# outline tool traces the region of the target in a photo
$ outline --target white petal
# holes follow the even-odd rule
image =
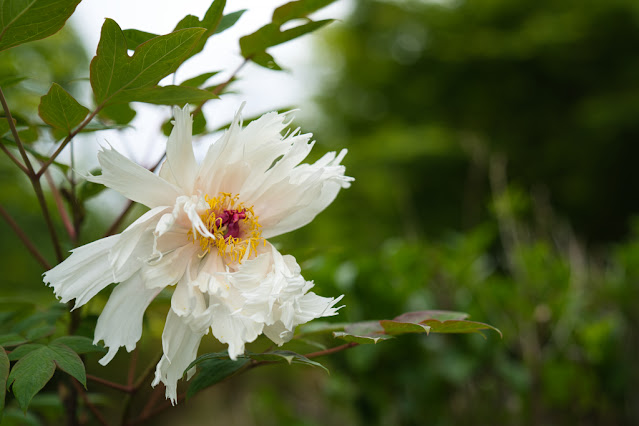
[[[312,165],[304,164],[296,167],[286,173],[282,171],[279,175],[283,176],[281,180],[273,182],[275,175],[271,176],[268,183],[263,185],[251,198],[251,202],[263,228],[262,237],[268,238],[288,232],[301,227],[312,221],[316,215],[326,208],[336,197],[340,189],[348,187],[352,178],[344,176],[345,168],[340,163],[347,151],[343,150],[337,157],[334,153],[329,153]]]
[[[129,259],[120,270],[114,270],[109,261],[109,252],[119,239],[121,235],[114,235],[96,241],[72,250],[71,256],[55,267],[44,274],[44,282],[53,287],[56,295],[64,303],[75,298],[74,308],[80,307],[109,284],[115,282],[120,282],[128,278],[140,267],[140,263],[135,259]]]
[[[163,256],[158,262],[149,264],[144,264],[141,269],[142,276],[148,288],[163,288],[166,286],[176,284],[182,277],[191,258],[196,255],[198,248],[195,244],[190,243],[171,252]]]
[[[294,334],[294,332],[287,329],[281,321],[278,321],[273,324],[264,327],[264,333],[268,338],[279,346],[280,346],[289,341],[290,341]]]
[[[184,371],[193,360],[195,360],[200,342],[207,329],[201,331],[199,330],[195,331],[181,318],[176,315],[173,310],[169,310],[166,321],[162,337],[162,344],[164,353],[156,368],[155,378],[151,386],[155,386],[161,381],[166,387],[166,397],[171,399],[173,404],[177,404],[177,382],[183,375]]]
[[[131,256],[133,252],[139,244],[145,232],[149,234],[147,237],[151,237],[154,228],[160,218],[159,215],[169,209],[161,206],[152,209],[144,214],[122,232],[119,239],[110,252],[110,260],[115,269],[120,269]],[[150,256],[152,253],[148,251],[147,255]]]
[[[173,110],[174,116],[174,127],[170,135],[167,143],[166,154],[167,158],[160,171],[160,176],[170,182],[181,188],[183,188],[186,194],[191,194],[198,167],[194,155],[192,143],[192,130],[193,120],[189,111],[188,104],[182,109],[175,106]]]
[[[245,344],[254,341],[262,332],[264,325],[236,313],[232,313],[225,304],[217,305],[213,310],[211,329],[214,336],[222,343],[228,343],[228,352],[231,359],[236,360],[238,356],[244,353]]]
[[[121,346],[125,346],[128,352],[133,350],[142,333],[142,323],[144,312],[150,303],[162,289],[158,288],[149,289],[145,286],[140,274],[136,273],[132,277],[116,286],[109,298],[107,303],[97,321],[94,338],[94,344],[103,339],[105,346],[109,348],[108,352],[99,362],[104,365],[111,361]]]
[[[183,194],[183,190],[161,178],[143,167],[133,162],[116,151],[110,148],[104,147],[98,154],[98,159],[102,168],[102,175],[86,177],[89,181],[102,184],[119,192],[131,200],[145,205],[150,208],[173,205],[177,197]]]

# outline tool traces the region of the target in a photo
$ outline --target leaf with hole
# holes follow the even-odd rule
[[[132,56],[127,55],[127,46],[122,31],[116,22],[110,19],[106,19],[103,25],[96,55],[90,63],[90,80],[97,103],[102,106],[117,100],[128,102],[137,100],[125,92],[155,86],[163,78],[174,72],[186,58],[206,30],[202,28],[189,28],[173,32],[163,36],[156,37],[138,46]]]

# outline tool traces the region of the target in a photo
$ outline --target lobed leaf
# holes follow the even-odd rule
[[[219,73],[219,71],[215,71],[211,72],[204,73],[192,78],[186,80],[179,84],[181,86],[193,87],[197,88],[203,85],[211,78]]]
[[[64,25],[67,20],[73,13],[80,0],[0,0],[0,51],[25,43],[47,37],[59,31]]]
[[[52,358],[58,367],[60,369],[76,379],[86,388],[86,373],[84,364],[76,352],[67,346],[61,343],[54,343],[49,344],[48,349],[52,354]]]
[[[130,58],[127,53],[127,47],[123,32],[115,21],[106,19],[101,32],[101,36],[96,55],[90,63],[90,80],[96,100],[99,105],[105,105],[116,100],[128,102],[138,100],[133,96],[128,95],[124,92],[154,86],[163,78],[174,72],[184,60],[206,30],[202,28],[189,28],[173,32],[169,34],[153,38],[138,46]]]
[[[0,421],[1,423],[4,410],[6,390],[6,386],[9,373],[10,365],[10,361],[3,347],[0,346]]]
[[[47,347],[42,347],[29,353],[20,359],[14,366],[8,378],[7,387],[12,387],[12,390],[22,410],[26,412],[30,402],[34,395],[40,391],[53,376],[55,369],[55,364],[52,359]]]
[[[23,357],[29,353],[35,350],[45,346],[46,345],[34,343],[29,343],[16,347],[9,355],[9,361],[16,361]]]
[[[336,1],[334,0],[297,0],[299,1],[294,1],[281,6],[275,9],[272,18],[272,22],[280,24],[280,25],[293,19],[298,19],[307,17],[309,14]]]
[[[121,103],[119,104],[115,104],[109,105],[102,109],[99,114],[100,117],[120,125],[125,125],[131,122],[136,115],[136,111],[131,107],[129,103]]]
[[[94,352],[98,352],[103,353],[107,351],[104,347],[94,345],[92,339],[82,336],[64,336],[54,340],[51,344],[64,345],[68,347],[78,354],[84,354]]]
[[[338,331],[333,333],[334,337],[350,342],[362,344],[375,344],[383,340],[387,340],[393,337],[385,334],[384,335],[384,330],[378,321],[368,321],[364,322],[360,322],[345,325],[343,332]]]
[[[235,361],[228,359],[209,359],[199,364],[199,371],[197,375],[190,384],[186,394],[188,399],[200,391],[216,384],[233,374],[245,365],[249,361],[246,359],[239,359]]]
[[[8,334],[0,335],[0,346],[6,347],[10,347],[20,345],[27,342],[27,339],[20,335],[15,333],[10,333]]]
[[[283,70],[275,61],[271,55],[264,51],[264,52],[257,53],[252,56],[251,59],[254,63],[268,69],[272,70],[279,71]]]
[[[59,85],[54,82],[48,93],[42,97],[38,110],[41,118],[48,124],[57,129],[63,130],[66,134],[70,134],[73,129],[83,121],[85,117],[89,114],[89,110],[76,101],[72,96]]]
[[[422,323],[430,327],[431,332],[438,333],[477,333],[482,334],[480,330],[493,330],[503,337],[503,336],[500,330],[490,325],[480,322],[457,320],[439,321],[435,319],[426,320]]]
[[[316,30],[333,21],[332,19],[317,21],[312,21],[284,31],[280,31],[280,25],[276,23],[271,23],[266,25],[249,35],[240,38],[240,45],[242,56],[247,59],[252,59],[252,57],[263,52],[268,48],[289,41]]]

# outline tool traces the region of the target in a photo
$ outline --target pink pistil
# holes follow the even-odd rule
[[[225,226],[227,227],[226,231],[223,237],[226,238],[230,237],[235,238],[239,238],[239,221],[246,217],[245,211],[231,210],[224,210],[216,219],[217,224],[218,228]]]

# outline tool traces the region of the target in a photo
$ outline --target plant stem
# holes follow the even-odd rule
[[[52,241],[58,262],[62,261],[63,257],[61,248],[54,225],[50,216],[42,188],[39,179],[40,175],[36,174],[25,150],[16,128],[9,108],[1,88],[0,89],[0,101],[7,117],[11,131],[22,157],[28,172],[27,174],[35,192],[47,226],[49,230]]]
[[[45,163],[41,166],[40,170],[36,173],[36,177],[40,178],[47,169],[55,160],[73,138],[85,127],[89,124],[92,119],[96,116],[103,107],[103,105],[99,105],[76,129],[69,133],[58,148]]]
[[[83,400],[85,404],[93,414],[99,423],[104,426],[108,426],[108,423],[104,417],[93,403],[90,402],[88,396],[83,388],[80,383],[74,380],[72,382],[75,388]]]
[[[60,193],[53,180],[49,171],[47,170],[44,175],[50,188],[52,194],[57,208],[65,228],[68,234],[72,241],[76,241],[76,232],[74,227],[64,206]]]
[[[21,170],[26,174],[30,173],[29,172],[27,168],[9,151],[7,147],[0,143],[0,148],[18,167]]]
[[[88,374],[86,375],[87,379],[88,379],[106,386],[126,393],[130,393],[133,392],[133,387],[131,387],[123,385],[103,379],[99,377]]]
[[[335,347],[324,350],[306,354],[305,357],[310,359],[311,358],[321,357],[322,356],[331,354],[354,347],[359,345],[360,344],[354,342],[351,342]]]
[[[42,255],[24,232],[20,227],[3,207],[4,206],[0,205],[0,214],[16,234],[25,246],[39,263],[47,270],[51,269],[51,267],[44,257]]]

